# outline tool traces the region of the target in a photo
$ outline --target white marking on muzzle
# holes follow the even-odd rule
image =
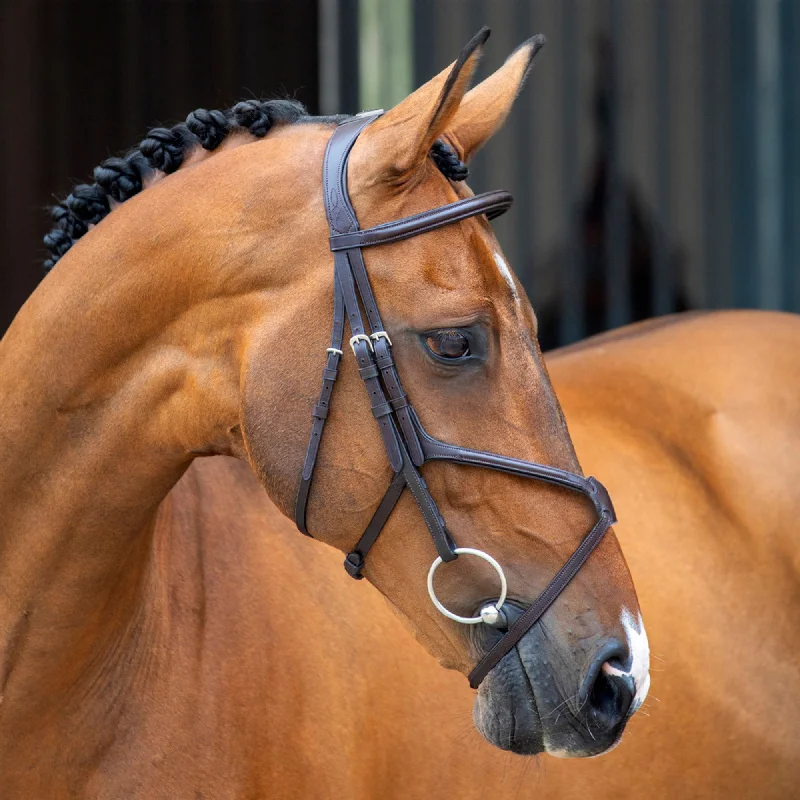
[[[513,276],[509,267],[504,258],[499,253],[495,252],[494,257],[495,262],[502,276],[508,285],[515,301],[519,300]]]
[[[645,700],[650,686],[649,660],[649,645],[641,614],[638,615],[638,625],[635,621],[633,615],[626,609],[622,609],[621,622],[627,636],[629,649],[631,656],[631,666],[629,671],[623,671],[608,663],[604,664],[602,668],[605,674],[616,676],[629,676],[633,678],[634,684],[636,690],[632,707],[632,712],[637,710]]]

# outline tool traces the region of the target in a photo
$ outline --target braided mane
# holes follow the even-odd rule
[[[152,129],[141,142],[124,156],[108,158],[93,170],[94,183],[76,185],[69,196],[49,209],[55,226],[45,235],[43,241],[50,254],[43,264],[47,273],[79,238],[88,232],[90,226],[99,223],[112,209],[111,201],[121,203],[143,190],[146,179],[156,173],[169,174],[179,169],[190,152],[199,146],[208,151],[214,151],[232,132],[247,132],[258,138],[264,138],[274,126],[304,122],[339,122],[347,117],[311,117],[301,103],[293,100],[245,100],[225,111],[200,108],[190,113],[184,122],[170,128],[158,127]],[[433,161],[443,175],[453,181],[467,180],[468,169],[451,147],[438,139],[429,152]]]

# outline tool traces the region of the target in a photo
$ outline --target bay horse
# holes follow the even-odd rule
[[[361,729],[359,708],[347,708],[359,678],[332,697],[324,679],[316,699],[299,684],[285,625],[313,638],[323,616],[344,627],[354,610],[327,602],[324,584],[304,596],[287,593],[278,609],[263,603],[270,548],[234,563],[205,563],[202,514],[170,515],[169,493],[199,456],[230,455],[247,462],[280,512],[292,514],[311,416],[334,298],[321,169],[338,120],[307,118],[295,103],[242,103],[229,113],[199,111],[174,129],[156,129],[126,158],[108,160],[54,212],[50,272],[16,317],[0,344],[3,537],[0,553],[0,767],[6,796],[278,796],[287,792],[284,741],[303,749],[303,727],[270,715],[271,698],[277,691],[328,716],[329,742]],[[412,239],[374,248],[364,259],[394,347],[396,362],[420,418],[435,436],[540,464],[584,487],[580,468],[536,343],[535,316],[503,258],[486,217],[470,216]],[[592,756],[613,747],[648,690],[648,657],[644,629],[631,577],[612,531],[608,533],[547,613],[549,626],[533,626],[479,686],[473,718],[487,740],[516,752]],[[419,497],[435,498],[459,547],[489,552],[502,565],[509,637],[515,629],[512,606],[526,610],[597,524],[596,508],[580,493],[510,475],[434,462],[395,507],[363,570],[442,666],[467,674],[496,646],[491,625],[472,635],[433,608],[424,579],[437,552],[418,517]],[[536,37],[520,47],[497,73],[466,93],[489,31],[482,30],[453,65],[364,129],[349,154],[346,188],[363,228],[469,199],[463,164],[501,126],[542,42]],[[317,538],[349,553],[393,474],[381,445],[383,410],[371,423],[356,364],[344,358],[306,517]],[[472,614],[498,595],[497,576],[480,561],[462,559],[439,570],[436,593],[456,615]],[[339,654],[322,649],[321,677],[338,661],[358,660],[370,638],[356,628]],[[353,782],[344,795],[359,797],[356,758],[378,740],[373,736],[343,759]],[[216,595],[218,573],[233,570],[238,590]],[[175,527],[189,526],[192,542],[175,555]],[[220,601],[233,613],[219,629]],[[315,568],[287,562],[292,573]]]

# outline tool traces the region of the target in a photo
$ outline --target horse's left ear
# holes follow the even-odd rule
[[[449,125],[469,86],[470,81],[489,34],[489,28],[483,28],[467,44],[456,61],[375,121],[364,130],[350,160],[351,166],[361,161],[368,162],[370,169],[365,171],[375,182],[402,182],[414,174],[425,161],[433,144]]]
[[[447,136],[456,148],[462,160],[467,162],[483,144],[503,125],[520,90],[532,67],[534,58],[546,41],[544,35],[536,35],[517,48],[499,69],[468,92],[463,98],[448,127]]]

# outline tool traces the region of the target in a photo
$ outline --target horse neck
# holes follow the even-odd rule
[[[287,256],[266,213],[258,218],[258,238],[252,229],[237,231],[238,209],[224,219],[203,198],[203,189],[215,174],[195,175],[177,173],[113,213],[69,252],[25,305],[0,344],[0,502],[5,523],[0,545],[0,670],[0,693],[23,627],[29,639],[35,626],[45,635],[44,649],[64,657],[64,650],[100,608],[110,609],[124,582],[136,581],[150,555],[147,543],[159,505],[195,456],[220,453],[245,457],[239,427],[241,355],[258,320],[269,319],[275,270]],[[259,238],[257,271],[252,265],[253,240]],[[209,224],[216,221],[225,235],[208,235]]]

